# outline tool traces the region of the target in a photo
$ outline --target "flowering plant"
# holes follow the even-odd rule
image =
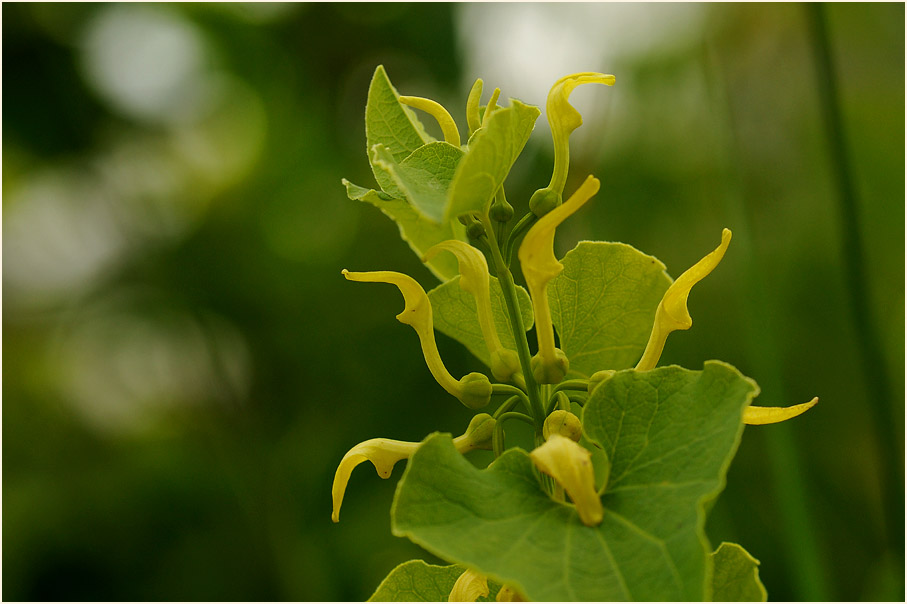
[[[403,296],[406,306],[396,319],[416,330],[428,369],[441,387],[467,407],[478,411],[496,404],[493,413],[478,412],[460,437],[436,432],[418,444],[379,438],[357,444],[342,458],[333,483],[333,521],[338,522],[344,492],[354,466],[369,460],[383,479],[389,477],[396,462],[408,459],[391,508],[392,529],[452,564],[448,567],[410,561],[394,569],[374,594],[373,600],[764,600],[767,594],[758,577],[757,561],[738,545],[725,543],[713,552],[704,531],[706,512],[723,487],[725,475],[746,424],[769,424],[800,415],[817,401],[782,408],[751,406],[759,386],[726,363],[708,360],[700,371],[657,365],[669,333],[692,327],[686,301],[693,286],[717,267],[731,242],[731,231],[724,228],[719,246],[673,281],[660,261],[624,244],[584,240],[559,260],[553,251],[555,229],[595,195],[601,182],[591,175],[564,200],[569,162],[569,136],[583,121],[568,99],[575,87],[589,82],[613,86],[615,76],[586,72],[560,78],[550,90],[545,108],[554,143],[554,167],[549,185],[530,196],[528,213],[511,225],[514,215],[503,186],[541,111],[512,98],[508,106],[498,106],[499,89],[481,106],[482,80],[476,80],[466,103],[468,142],[463,146],[455,121],[440,104],[425,98],[399,95],[380,65],[372,78],[366,110],[367,155],[380,190],[362,188],[344,180],[349,198],[373,204],[398,223],[401,235],[442,283],[427,293],[414,278],[392,271],[342,272],[351,281],[393,284]],[[435,329],[461,342],[488,367],[490,375],[474,372],[457,379],[446,368],[435,345]],[[505,427],[516,421],[530,425],[535,441],[531,451],[508,445]],[[412,107],[428,114],[440,124],[445,141],[429,137]],[[463,457],[474,449],[492,449],[495,459],[482,470]],[[516,251],[528,291],[516,285],[511,268]],[[534,326],[537,347],[533,356],[526,333]]]

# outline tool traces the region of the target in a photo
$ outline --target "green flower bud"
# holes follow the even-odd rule
[[[613,376],[617,372],[614,370],[602,370],[593,374],[589,379],[588,388],[588,392],[592,393],[596,387],[600,384]]]
[[[569,438],[575,442],[579,442],[582,436],[582,426],[578,417],[572,413],[559,409],[551,413],[546,419],[543,426],[543,435],[546,440],[553,434],[557,434]]]
[[[490,206],[489,216],[492,220],[503,223],[505,223],[511,220],[514,214],[514,210],[511,204],[504,199],[498,199]]]
[[[497,348],[491,355],[490,365],[494,378],[502,382],[508,382],[512,380],[513,376],[521,371],[518,355],[515,351],[503,348]]]
[[[538,354],[532,357],[530,364],[535,380],[540,384],[556,384],[562,381],[566,375],[569,368],[569,360],[561,349],[554,347],[554,358],[553,362],[544,362],[543,358]]]
[[[556,191],[550,188],[543,188],[534,192],[530,199],[529,208],[537,217],[541,217],[562,204],[562,196]]]
[[[496,421],[492,416],[486,413],[480,413],[472,418],[464,435],[470,449],[479,449],[492,450],[492,437]]]
[[[468,374],[459,380],[459,393],[457,397],[465,406],[471,409],[479,409],[488,405],[491,399],[492,391],[492,386],[488,377],[480,373],[473,372]]]

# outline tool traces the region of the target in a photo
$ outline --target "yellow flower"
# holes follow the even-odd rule
[[[452,117],[446,109],[440,104],[430,99],[412,96],[399,96],[399,102],[405,105],[420,109],[433,116],[439,124],[446,142],[456,147],[460,147],[460,136],[456,125]]]
[[[595,488],[593,467],[590,452],[569,438],[556,433],[550,435],[545,443],[531,452],[530,457],[539,470],[552,477],[563,488],[573,501],[581,521],[588,526],[596,526],[602,523],[604,512],[601,500]]]
[[[422,258],[423,262],[427,262],[440,252],[446,251],[453,253],[458,261],[460,276],[459,286],[474,297],[479,325],[490,356],[492,374],[498,381],[509,382],[520,369],[519,360],[516,351],[507,349],[502,345],[495,327],[491,308],[490,287],[490,275],[485,257],[479,250],[462,241],[456,240],[448,240],[431,247]]]
[[[468,96],[466,110],[467,124],[470,138],[482,125],[480,115],[480,110],[479,106],[483,87],[483,80],[480,78],[475,81]]]
[[[786,407],[765,407],[749,406],[744,410],[743,423],[750,425],[761,425],[777,423],[790,419],[804,413],[818,403],[818,397],[814,397],[813,399],[805,403]]]
[[[479,597],[487,597],[489,594],[489,589],[486,577],[472,570],[467,569],[460,576],[455,583],[448,597],[448,602],[476,602]]]
[[[692,326],[692,320],[687,307],[687,299],[693,286],[704,278],[719,264],[727,249],[732,235],[730,229],[723,229],[722,240],[718,247],[682,274],[668,289],[656,310],[654,325],[644,353],[635,370],[646,371],[655,367],[662,353],[667,336],[674,330],[686,330]]]
[[[563,271],[563,265],[555,258],[553,245],[556,227],[586,203],[599,189],[601,181],[590,175],[571,197],[564,203],[541,217],[527,233],[519,249],[518,255],[531,297],[538,340],[539,353],[533,360],[533,375],[539,383],[559,383],[567,373],[568,361],[563,352],[555,347],[553,329],[547,295],[547,283]]]
[[[353,469],[365,461],[371,461],[380,477],[384,479],[388,479],[395,464],[400,460],[407,459],[417,450],[421,443],[401,441],[381,438],[376,438],[358,444],[345,454],[336,471],[332,488],[333,507],[332,516],[333,523],[339,522],[339,515],[345,491]],[[482,413],[474,416],[465,433],[453,440],[454,446],[461,454],[477,449],[490,449],[495,420],[488,414]]]
[[[434,335],[431,304],[425,291],[413,278],[401,273],[390,271],[352,272],[345,269],[341,273],[349,280],[363,282],[376,282],[392,284],[398,287],[405,300],[405,309],[395,317],[402,323],[413,327],[419,338],[424,358],[431,373],[437,382],[447,391],[468,407],[474,409],[482,408],[490,402],[492,387],[487,377],[479,373],[471,373],[458,380],[449,373],[440,357]]]
[[[616,82],[613,75],[591,72],[583,72],[565,76],[556,81],[549,92],[546,104],[546,112],[552,135],[554,147],[554,164],[552,176],[548,186],[535,192],[530,201],[530,207],[536,215],[541,216],[560,204],[568,173],[569,159],[569,135],[583,123],[581,114],[569,103],[569,96],[577,86],[588,83],[597,83],[611,86]]]
[[[692,319],[687,308],[687,300],[692,287],[709,274],[721,261],[728,247],[732,235],[730,229],[723,229],[722,240],[718,247],[681,275],[666,291],[657,309],[653,328],[646,348],[635,370],[644,371],[654,369],[661,355],[667,337],[673,330],[686,330],[692,326]],[[789,407],[764,407],[750,406],[745,409],[743,419],[745,424],[758,425],[782,422],[802,414],[818,402],[818,397],[809,402]]]

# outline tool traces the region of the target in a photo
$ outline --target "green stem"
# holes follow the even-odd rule
[[[513,411],[502,414],[498,421],[499,423],[505,421],[509,419],[517,419],[533,426],[535,425],[534,420],[529,416],[525,414],[518,412],[514,412]]]
[[[566,380],[554,386],[552,392],[556,393],[563,390],[577,390],[585,392],[588,390],[588,380]]]
[[[533,213],[529,212],[518,221],[511,231],[504,245],[503,257],[508,267],[510,266],[514,249],[517,241],[537,220],[537,216]]]
[[[509,419],[517,419],[535,426],[535,422],[529,415],[517,412],[509,411],[503,413],[498,417],[494,427],[492,438],[492,447],[495,457],[500,457],[504,450],[504,439],[503,426],[505,421]],[[497,411],[495,415],[497,416]]]
[[[505,401],[505,402],[500,405],[493,415],[494,418],[497,419],[503,414],[511,410],[518,402],[523,401],[527,401],[524,394],[523,397],[514,395]],[[527,403],[527,412],[529,409]]]
[[[495,241],[490,241],[489,246],[500,286],[503,293],[522,371],[527,388],[531,411],[536,424],[537,437],[541,438],[541,431],[545,416],[538,386],[531,371],[529,347],[518,304],[515,286],[511,272],[505,264]],[[486,232],[489,237],[494,238],[489,221],[486,216],[479,216],[486,226]]]

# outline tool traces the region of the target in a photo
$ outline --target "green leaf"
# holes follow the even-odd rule
[[[652,328],[656,309],[671,281],[660,261],[625,244],[587,241],[580,243],[563,258],[564,271],[549,283],[548,294],[552,320],[560,339],[560,346],[569,358],[571,374],[586,377],[602,369],[623,369],[633,367],[642,355]]]
[[[409,244],[412,249],[420,258],[432,246],[444,240],[453,239],[466,240],[465,228],[456,221],[452,221],[439,225],[428,220],[404,200],[370,189],[363,188],[343,179],[343,183],[351,200],[367,202],[376,207],[398,224],[401,238]],[[458,275],[458,267],[456,259],[451,254],[440,254],[425,265],[443,282]]]
[[[470,138],[467,151],[459,165],[451,187],[446,218],[451,219],[471,210],[483,211],[505,180],[511,168],[527,142],[540,112],[538,108],[513,99],[507,108],[497,109],[490,117],[487,124]]]
[[[393,188],[384,187],[385,192],[393,196],[404,198],[423,215],[435,223],[440,224],[445,214],[449,188],[458,164],[464,153],[460,149],[445,142],[433,142],[418,148],[398,164],[388,148],[382,144],[376,144],[372,149],[372,164],[375,169],[383,170],[393,181]]]
[[[490,364],[489,353],[479,325],[475,300],[473,295],[461,289],[459,284],[460,276],[453,279],[427,292],[432,306],[435,329],[458,341],[486,365]],[[502,345],[511,350],[516,350],[512,331],[509,323],[504,296],[496,277],[490,276],[491,307],[496,329]],[[531,301],[524,287],[516,286],[518,302],[520,309],[524,328],[528,331],[533,325]]]
[[[767,592],[759,577],[758,568],[760,562],[749,554],[745,549],[738,544],[723,542],[716,551],[711,554],[713,566],[712,593],[712,601],[733,602],[762,602],[767,601]]]
[[[383,66],[379,65],[375,71],[369,87],[365,118],[367,149],[370,163],[372,159],[370,150],[377,144],[382,144],[387,148],[396,162],[400,162],[420,147],[434,140],[425,130],[413,111],[399,102],[399,95],[387,76]],[[382,189],[386,191],[393,186],[393,181],[387,173],[371,164],[376,179]]]
[[[399,484],[392,509],[392,530],[448,560],[468,565],[499,581],[516,586],[531,600],[579,601],[638,600],[702,600],[706,594],[708,544],[703,531],[706,504],[723,489],[725,473],[742,434],[742,411],[758,391],[756,385],[727,364],[709,361],[701,372],[670,366],[647,372],[620,372],[597,388],[585,405],[583,422],[589,438],[600,442],[613,463],[603,501],[605,511],[603,523],[595,528],[582,525],[573,505],[553,501],[542,489],[527,452],[511,448],[485,470],[478,470],[454,449],[449,435],[431,435],[413,455]]]
[[[441,566],[431,565],[419,560],[411,560],[396,567],[382,582],[368,601],[392,601],[447,602],[450,593],[459,576],[464,572],[465,568],[458,565]],[[502,585],[489,580],[489,596],[477,601],[494,601]]]

